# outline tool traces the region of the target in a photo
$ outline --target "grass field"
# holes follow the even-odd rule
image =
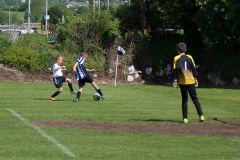
[[[122,132],[73,128],[38,127],[32,123],[41,120],[54,120],[66,122],[76,121],[77,122],[105,122],[117,124],[142,124],[146,125],[153,124],[177,124],[182,121],[181,112],[181,97],[179,91],[169,86],[141,85],[117,85],[116,87],[112,85],[99,85],[107,98],[99,101],[93,101],[92,96],[95,92],[90,85],[86,85],[79,103],[73,102],[76,95],[70,95],[67,85],[64,85],[64,91],[57,97],[57,101],[49,101],[48,98],[56,90],[53,84],[39,83],[0,82],[0,90],[0,159],[7,160],[43,160],[54,159],[59,160],[76,159],[83,160],[87,159],[92,160],[96,159],[109,160],[190,160],[236,160],[240,158],[240,139],[236,138],[223,138],[211,136],[179,135],[159,134],[139,132]],[[217,118],[223,121],[232,120],[240,120],[240,90],[230,89],[206,88],[198,88],[197,90],[204,114],[207,124],[209,120],[214,123],[213,119]],[[189,101],[189,116],[190,124],[196,124],[200,125],[196,111],[191,101]],[[72,84],[76,88],[77,84]]]
[[[24,18],[25,12],[24,12],[10,11],[10,16],[14,15],[15,13],[17,15],[18,19],[22,20],[20,19]],[[4,12],[8,15],[9,15],[9,11],[1,11]]]

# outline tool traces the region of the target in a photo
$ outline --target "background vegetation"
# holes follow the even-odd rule
[[[53,45],[44,44],[46,48],[51,48],[56,53],[65,55],[67,62],[71,62],[81,51],[85,50],[91,55],[92,59],[89,63],[91,67],[96,67],[102,72],[114,66],[116,50],[117,45],[123,46],[127,53],[120,58],[120,62],[126,66],[134,64],[136,68],[143,70],[148,66],[152,66],[154,71],[165,68],[167,64],[172,64],[172,59],[176,54],[175,47],[178,42],[182,41],[188,44],[188,53],[194,57],[196,64],[200,65],[201,73],[210,74],[215,78],[219,78],[230,83],[234,77],[239,77],[240,61],[239,37],[240,33],[239,29],[240,21],[238,17],[239,13],[240,3],[234,0],[182,0],[176,0],[172,1],[162,0],[152,0],[146,2],[146,13],[140,10],[142,3],[137,0],[132,0],[130,6],[128,2],[124,4],[118,3],[118,5],[111,3],[109,10],[106,4],[101,3],[100,12],[96,3],[94,8],[91,0],[87,7],[85,2],[78,2],[78,4],[83,3],[84,5],[68,9],[61,5],[63,3],[59,1],[57,5],[55,1],[49,1],[49,12],[50,18],[49,23],[57,25],[57,29],[52,30],[58,34],[57,44]],[[31,20],[35,22],[41,22],[44,26],[45,4],[43,1],[33,0],[31,4],[32,8]],[[12,7],[9,9],[18,11],[25,12],[25,16],[24,20],[26,20],[27,8],[27,2]],[[143,34],[143,29],[142,20],[144,13],[147,21],[148,34]],[[7,11],[9,10],[8,6],[0,17],[0,22],[7,22]],[[40,71],[37,69],[27,68],[23,70],[36,71]],[[4,60],[3,53],[0,53],[1,59]],[[8,47],[16,47],[14,43]],[[5,61],[6,65],[11,62]],[[15,21],[13,16],[11,21]],[[62,18],[64,14],[64,23]],[[15,50],[11,48],[11,52]]]

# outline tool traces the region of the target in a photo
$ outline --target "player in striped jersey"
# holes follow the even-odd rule
[[[198,86],[197,75],[199,73],[197,73],[194,61],[191,55],[185,54],[186,50],[187,52],[187,47],[185,43],[181,43],[177,44],[177,51],[179,55],[178,55],[174,57],[173,68],[173,86],[174,88],[178,88],[180,87],[182,99],[182,109],[183,121],[184,123],[188,123],[188,108],[187,104],[188,100],[188,92],[196,108],[197,112],[199,116],[199,122],[203,122],[204,120],[202,109],[197,97],[196,88],[194,88]]]
[[[91,84],[100,95],[103,100],[105,97],[101,90],[93,80],[91,76],[88,74],[88,70],[90,72],[95,71],[94,69],[90,70],[86,68],[85,63],[88,57],[88,54],[86,52],[82,52],[79,58],[77,58],[76,62],[73,68],[73,71],[76,72],[76,78],[78,82],[79,88],[75,101],[76,102],[80,101],[80,97],[83,89],[83,86],[85,86],[85,83],[91,83]]]

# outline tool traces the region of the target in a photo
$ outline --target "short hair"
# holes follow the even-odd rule
[[[185,43],[181,42],[182,43],[178,43],[176,47],[177,50],[181,53],[185,53],[187,50],[187,45]]]
[[[59,55],[59,56],[56,57],[56,61],[60,59],[60,58],[64,58],[63,57]]]
[[[88,54],[86,52],[82,52],[80,56],[86,58],[88,58]]]

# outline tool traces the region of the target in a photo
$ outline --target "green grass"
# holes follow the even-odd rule
[[[11,11],[10,12],[10,16],[15,15],[13,14],[17,14],[18,19],[21,20],[23,17],[24,19],[25,12]],[[9,11],[1,11],[4,12],[8,15],[9,15]]]
[[[41,127],[40,129],[67,149],[66,153],[62,150],[48,138],[43,136],[31,123],[40,120],[77,121],[106,122],[112,123],[135,124],[153,124],[178,123],[182,121],[181,112],[181,98],[179,90],[166,86],[144,85],[139,86],[131,85],[99,85],[108,98],[98,101],[93,101],[92,96],[95,92],[90,85],[86,85],[79,103],[74,103],[75,95],[70,95],[67,85],[64,85],[64,91],[57,97],[57,101],[48,101],[49,96],[57,90],[52,84],[39,83],[1,82],[0,88],[0,159],[9,160],[42,160],[55,159],[59,160],[74,159],[87,159],[91,160],[95,159],[110,160],[186,160],[198,159],[205,160],[235,160],[240,158],[240,139],[234,138],[227,138],[187,135],[175,135],[129,132],[121,132],[64,128],[51,128]],[[211,88],[198,88],[197,90],[207,124],[208,122],[215,123],[213,119],[217,118],[224,121],[231,120],[240,120],[239,96],[240,90]],[[189,98],[189,115],[190,123],[199,125],[196,110]],[[24,120],[21,120],[15,115],[11,111],[22,117],[29,122],[25,124]],[[69,152],[73,153],[75,157],[71,157]],[[77,84],[74,84],[74,88],[77,89]]]

